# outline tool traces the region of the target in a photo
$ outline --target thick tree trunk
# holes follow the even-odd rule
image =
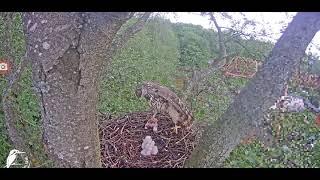
[[[304,56],[306,48],[320,27],[320,13],[298,13],[291,23],[288,26],[281,38],[279,39],[271,53],[264,63],[262,68],[258,71],[254,77],[235,99],[221,118],[217,121],[205,128],[200,141],[186,165],[188,167],[220,167],[227,156],[252,129],[259,127],[262,121],[264,113],[272,106],[281,95],[283,91],[285,84],[291,76],[293,72],[297,67],[300,59]]]
[[[100,154],[100,146],[98,134],[98,122],[96,116],[96,106],[98,99],[97,88],[103,62],[108,55],[107,51],[110,46],[114,36],[121,26],[127,20],[130,13],[125,12],[123,13],[117,12],[115,13],[24,13],[23,18],[24,29],[27,40],[27,50],[29,59],[32,61],[33,81],[40,103],[43,127],[43,139],[47,149],[50,159],[54,161],[57,167],[101,167]]]

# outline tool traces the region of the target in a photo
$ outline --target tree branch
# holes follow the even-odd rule
[[[112,43],[111,47],[111,53],[110,51],[111,56],[115,55],[127,42],[127,41],[137,33],[142,30],[142,29],[152,13],[153,12],[146,12],[137,20],[138,21],[129,27],[123,32],[117,36],[115,38]],[[133,18],[133,14],[130,14],[129,17]]]
[[[110,63],[111,62],[113,57],[121,50],[128,41],[131,38],[137,33],[142,30],[145,24],[149,18],[152,13],[153,12],[145,12],[135,23],[126,29],[125,30],[125,31],[120,34],[118,34],[114,37],[112,42],[106,54],[107,54],[106,61],[104,61],[103,67],[102,74],[105,74],[107,70],[108,63]],[[127,21],[134,17],[134,15],[137,13],[130,13],[127,19],[125,20]],[[122,27],[124,25],[123,23]]]
[[[270,33],[271,34],[260,33],[256,33],[255,35],[244,33],[244,32],[240,30],[236,30],[228,27],[220,27],[221,29],[225,29],[230,30],[231,34],[232,33],[231,37],[234,36],[239,35],[244,36],[248,41],[248,37],[251,38],[249,37],[260,36],[269,36],[272,34]],[[226,40],[229,41],[230,41],[230,39]]]
[[[226,48],[224,42],[224,38],[220,27],[217,22],[215,17],[214,17],[213,13],[209,13],[210,17],[210,18],[213,22],[218,32],[219,48],[220,51],[219,56],[220,60],[227,55],[226,50]]]
[[[244,45],[240,42],[240,40],[235,39],[234,41],[238,44],[243,48],[244,48],[245,51],[251,55],[251,56],[256,57],[256,56],[252,54],[250,50]]]
[[[194,72],[192,74],[191,80],[188,87],[186,91],[187,91],[184,98],[185,100],[189,98],[186,97],[193,97],[192,95],[192,91],[194,91],[202,82],[214,72],[218,70],[226,64],[227,60],[230,56],[231,55],[227,55],[223,34],[219,25],[213,13],[211,12],[209,13],[208,13],[218,32],[219,50],[219,57],[213,61],[212,62],[208,68],[201,70],[197,70]],[[204,15],[207,13],[201,13]]]
[[[298,13],[289,25],[272,50],[269,55],[260,71],[258,71],[251,81],[243,88],[238,96],[236,96],[233,102],[219,119],[212,124],[206,126],[203,131],[202,136],[191,156],[186,163],[186,167],[221,167],[224,160],[228,157],[230,153],[252,129],[263,127],[263,116],[274,103],[281,95],[285,87],[285,83],[287,82],[298,65],[299,60],[304,56],[306,48],[313,38],[315,34],[319,31],[320,19],[319,17],[320,13],[315,14],[309,13]]]

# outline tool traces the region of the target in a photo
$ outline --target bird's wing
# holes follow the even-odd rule
[[[156,93],[160,96],[162,97],[166,100],[171,104],[175,107],[174,108],[180,112],[181,112],[187,116],[188,116],[188,119],[193,118],[193,116],[191,112],[184,104],[180,98],[172,91],[168,88],[164,86],[162,86],[156,83],[150,82],[148,82],[149,87],[153,89],[153,91],[157,91]]]

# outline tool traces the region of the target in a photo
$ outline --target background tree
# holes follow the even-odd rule
[[[265,57],[264,52],[272,46],[266,47],[256,43],[255,39],[260,35],[265,37],[269,36],[265,33],[265,28],[261,28],[263,32],[246,33],[243,31],[249,28],[254,28],[259,23],[248,19],[246,17],[242,12],[241,21],[232,16],[227,13],[219,13],[207,12],[205,13],[201,13],[201,16],[208,17],[214,26],[214,29],[216,29],[216,37],[208,37],[214,39],[217,47],[210,49],[213,54],[207,58],[207,62],[206,66],[201,68],[191,69],[191,74],[188,80],[187,85],[185,96],[185,100],[190,103],[193,102],[196,97],[197,96],[206,89],[210,88],[208,86],[210,77],[215,73],[221,70],[222,67],[230,62],[234,56],[239,55],[250,58],[259,59]],[[217,16],[218,18],[230,23],[230,27],[224,27],[218,24]],[[220,76],[221,80],[220,83],[227,83],[225,78],[222,76]]]
[[[113,60],[107,67],[107,72],[103,76],[101,83],[99,102],[99,111],[106,113],[110,113],[114,117],[120,116],[129,112],[144,111],[148,109],[148,103],[139,99],[138,99],[133,90],[135,89],[137,85],[144,81],[153,81],[158,82],[168,87],[175,88],[174,79],[177,72],[177,68],[179,57],[178,40],[173,29],[173,25],[170,21],[158,18],[151,18],[140,32],[133,37],[123,48],[120,53],[117,53]]]
[[[298,13],[288,27],[276,44],[269,56],[266,60],[261,68],[254,77],[240,93],[219,120],[205,128],[199,144],[193,153],[187,164],[187,167],[219,167],[232,150],[239,144],[241,139],[245,137],[252,128],[259,128],[263,119],[263,115],[282,93],[284,85],[297,67],[299,61],[304,55],[307,47],[320,27],[320,13]]]
[[[208,65],[208,59],[219,57],[219,40],[217,32],[194,25],[179,23],[175,23],[159,18],[152,19],[139,34],[123,46],[121,51],[116,47],[124,32],[130,32],[129,29],[134,29],[134,25],[144,24],[147,18],[141,18],[147,13],[129,13],[125,22],[113,37],[112,44],[106,51],[111,53],[106,55],[101,69],[105,68],[107,72],[100,71],[101,77],[97,81],[103,85],[99,89],[99,100],[98,109],[102,112],[108,112],[115,116],[134,111],[143,111],[147,109],[147,104],[136,98],[132,92],[137,83],[147,80],[156,81],[173,89],[181,96],[186,91],[178,84],[180,77],[190,76],[191,72],[184,71],[189,68],[195,71],[206,69]],[[53,167],[47,163],[47,157],[42,155],[42,147],[40,125],[41,118],[36,97],[32,91],[31,78],[31,68],[23,66],[19,65],[25,51],[24,36],[20,32],[21,20],[18,12],[10,25],[12,30],[6,31],[9,26],[0,19],[0,37],[6,36],[4,42],[12,47],[0,46],[0,55],[6,57],[9,48],[15,50],[11,53],[15,56],[13,60],[14,69],[22,69],[22,77],[18,82],[10,80],[15,78],[8,78],[7,83],[2,77],[0,87],[8,97],[2,102],[4,107],[8,101],[14,110],[13,127],[17,129],[18,134],[34,155],[31,159],[36,158],[36,161],[32,161],[32,167]],[[248,80],[244,78],[224,78],[219,70],[207,77],[197,91],[193,110],[197,121],[216,121],[224,112],[233,98],[232,91],[240,90]],[[249,35],[241,30],[242,22],[234,26],[222,27],[223,21],[219,18],[223,13],[213,13],[221,27],[224,38],[227,53],[236,53],[240,56],[256,59],[260,59],[269,53],[274,45],[268,42],[263,42],[251,37],[251,30]],[[278,164],[272,161],[274,157],[268,154],[275,151],[269,149],[267,154],[262,148],[261,152],[255,142],[249,149],[242,146],[231,153],[231,167],[272,167]],[[4,116],[8,111],[0,111],[0,143],[0,162],[4,163],[7,153],[11,147],[7,147],[6,133],[3,128]],[[305,162],[310,159],[304,157],[311,155],[298,150],[294,150],[302,155],[290,154],[298,158],[286,157],[297,161],[297,167],[306,165],[300,163],[301,158]],[[285,122],[293,122],[292,126],[297,127],[298,121],[287,118]],[[304,131],[309,136],[310,132],[317,132],[315,127]],[[284,130],[290,134],[292,129],[288,129],[284,123]],[[281,139],[286,138],[287,133],[282,133]],[[280,150],[283,142],[275,146]],[[17,77],[18,73],[13,73],[12,77]],[[280,160],[286,168],[286,162]],[[253,155],[259,151],[258,157]],[[304,113],[298,116],[303,118]],[[235,13],[227,13],[227,15],[232,15]],[[243,154],[239,153],[240,148]],[[318,159],[315,155],[313,159]],[[14,147],[19,147],[13,144]]]

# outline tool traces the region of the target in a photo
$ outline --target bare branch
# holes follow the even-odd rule
[[[247,40],[251,39],[249,38],[253,38],[256,36],[252,34],[247,34],[239,30],[237,30],[230,28],[226,27],[222,27],[220,28],[227,29],[228,29],[231,35],[230,35],[229,39],[224,42],[226,42],[230,41],[234,38],[238,36],[238,37],[242,37],[246,39]]]
[[[214,72],[217,70],[218,70],[226,64],[226,60],[229,56],[227,54],[224,39],[220,26],[219,26],[215,17],[213,13],[211,12],[209,13],[210,18],[213,22],[218,32],[219,50],[219,57],[213,61],[212,62],[208,68],[201,70],[197,70],[192,73],[192,76],[189,85],[187,89],[187,93],[185,95],[185,99],[187,99],[187,97],[190,97],[193,91],[198,91],[196,90],[195,90],[202,82]],[[204,15],[208,13],[202,13],[202,15]]]
[[[110,54],[112,56],[125,45],[127,41],[137,33],[142,30],[142,29],[149,18],[152,12],[145,12],[137,21],[136,23],[129,27],[122,33],[116,37],[115,38],[112,43],[110,51],[111,51]],[[134,15],[130,14],[131,17],[134,17],[132,16]]]
[[[233,53],[228,55],[221,57],[223,58],[216,59],[212,66],[208,68],[201,71],[200,74],[199,78],[196,80],[200,82],[204,80],[212,74],[212,73],[216,72],[216,71],[221,69],[226,63],[226,61],[221,61],[221,59],[225,59],[224,60],[228,59],[232,59],[233,56],[237,55],[237,53]]]
[[[110,63],[112,59],[123,47],[128,41],[131,38],[137,33],[142,30],[142,29],[152,13],[153,12],[145,12],[134,24],[129,27],[123,32],[122,33],[115,36],[108,50],[106,61],[104,61],[103,70],[102,69],[102,74],[105,74],[105,72],[107,69],[108,63]],[[128,18],[125,20],[127,21],[134,17],[134,16],[138,14],[134,13],[130,13]]]
[[[225,55],[226,57],[227,52],[226,54],[226,48],[224,42],[224,38],[220,27],[217,22],[215,17],[214,17],[213,13],[209,13],[211,20],[213,21],[216,28],[218,32],[219,48],[220,52],[219,54],[219,58],[222,59]]]
[[[256,57],[256,55],[252,54],[250,50],[244,45],[239,41],[241,40],[235,39],[234,38],[234,42],[235,42],[241,46],[243,48],[245,48],[243,49],[253,57]],[[263,56],[265,56],[264,54]]]
[[[218,58],[210,61],[209,63],[209,67],[205,69],[197,70],[196,71],[192,73],[192,76],[190,80],[189,87],[188,85],[186,96],[188,97],[193,96],[190,94],[196,93],[197,89],[198,86],[207,81],[207,78],[213,73],[222,68],[225,64],[229,63],[230,57],[237,55],[237,53],[231,54],[232,55],[227,55],[226,48],[226,43],[230,41],[234,41],[244,48],[250,55],[254,56],[246,47],[246,46],[241,43],[236,37],[240,38],[241,36],[245,38],[250,37],[250,38],[255,37],[251,34],[247,34],[240,30],[235,30],[235,26],[241,22],[239,21],[233,22],[233,26],[231,28],[227,27],[221,27],[218,23],[214,13],[212,12],[208,12],[210,13],[201,13],[201,15],[209,15],[212,22],[217,30],[218,35],[219,49],[219,53],[218,51],[219,56]],[[255,25],[255,22],[248,20],[244,17],[245,21],[240,28],[244,28],[249,25]],[[224,35],[221,29],[225,29],[229,30],[229,33],[231,37],[226,40]],[[225,19],[230,19],[228,20],[234,21],[230,15],[226,13],[221,13],[220,15]],[[240,14],[243,16],[245,15],[244,14]]]
[[[232,53],[234,54],[227,55],[221,58],[219,58],[215,59],[213,65],[205,69],[199,70],[195,70],[192,74],[192,76],[189,82],[189,85],[186,91],[184,98],[185,101],[186,99],[187,101],[188,97],[193,97],[192,93],[197,92],[197,90],[196,89],[203,83],[207,81],[207,80],[210,76],[212,74],[218,70],[219,70],[226,64],[225,62],[227,61],[221,61],[221,59],[228,59],[231,57],[236,55],[236,53]]]
[[[237,29],[228,27],[220,27],[221,29],[225,29],[229,30],[229,31],[232,35],[230,36],[237,36],[239,35],[247,39],[248,38],[256,37],[258,36],[269,37],[273,34],[271,33],[269,33],[267,34],[264,29],[262,32],[255,32],[255,34],[250,33],[252,34],[245,33],[241,30],[245,28],[243,27]],[[229,40],[231,39],[227,40],[227,41],[231,41]],[[246,25],[248,25],[247,23]]]

